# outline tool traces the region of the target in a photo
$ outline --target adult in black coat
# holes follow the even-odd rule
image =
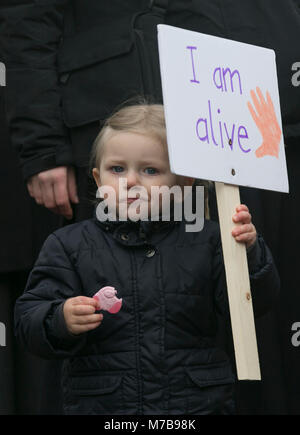
[[[29,273],[48,234],[61,226],[62,217],[51,213],[46,209],[39,207],[30,197],[25,186],[19,169],[17,156],[10,143],[4,112],[3,87],[0,87],[0,126],[1,148],[0,177],[0,195],[2,203],[0,218],[0,321],[5,327],[5,347],[1,340],[0,347],[0,415],[15,414],[31,414],[60,413],[60,397],[57,378],[60,373],[60,362],[49,362],[34,356],[25,351],[16,340],[14,334],[13,309],[16,298],[23,293]],[[47,396],[42,392],[47,390]]]
[[[117,106],[129,97],[139,94],[149,94],[161,100],[161,95],[156,40],[156,24],[161,22],[222,37],[272,48],[276,51],[285,140],[288,144],[300,137],[300,88],[293,87],[291,80],[291,67],[297,58],[298,49],[287,41],[297,41],[300,24],[299,3],[294,0],[247,0],[242,3],[231,0],[222,2],[201,0],[192,1],[172,0],[133,0],[126,2],[119,0],[102,1],[90,0],[88,9],[83,0],[54,0],[45,2],[27,1],[14,1],[12,6],[0,8],[0,16],[7,73],[7,113],[10,123],[12,141],[19,153],[24,178],[27,182],[30,193],[39,203],[70,218],[72,214],[71,203],[77,201],[74,173],[65,167],[86,168],[92,142],[99,129],[99,120],[103,121]],[[284,27],[284,39],[279,32]],[[60,167],[54,171],[45,172]]]
[[[164,21],[164,12],[168,12],[165,19],[168,24],[236,40],[272,48],[276,50],[285,138],[299,137],[299,90],[293,88],[291,81],[291,66],[297,59],[298,51],[288,41],[297,41],[299,26],[299,2],[295,0],[281,1],[247,1],[242,4],[228,0],[224,2],[200,0],[194,1],[168,0],[147,1],[134,0],[127,2],[116,0],[103,2],[89,1],[89,9],[82,0],[37,2],[13,1],[1,9],[2,25],[2,34],[6,40],[8,79],[8,113],[13,131],[14,142],[20,153],[24,177],[27,178],[34,174],[61,164],[86,163],[88,144],[74,156],[74,146],[68,133],[70,129],[105,118],[127,96],[144,91],[153,93],[153,89],[145,79],[142,83],[138,64],[147,65],[145,60],[131,64],[128,60],[135,39],[147,43],[147,34],[155,35],[157,22]],[[153,6],[152,13],[147,12],[149,3],[165,5],[165,10]],[[149,55],[152,64],[157,60],[151,58],[153,53],[144,53],[141,47],[138,54]],[[284,27],[285,39],[279,32]],[[21,113],[28,115],[20,119]],[[9,65],[15,65],[13,71]],[[16,95],[21,99],[16,102]],[[85,161],[80,160],[84,155]]]
[[[233,0],[193,0],[151,1],[152,11],[147,13],[149,4],[148,0],[133,0],[126,2],[119,0],[101,1],[89,0],[89,8],[83,0],[53,1],[44,2],[29,1],[20,7],[20,2],[14,1],[13,6],[1,9],[0,16],[6,49],[6,60],[8,73],[7,94],[7,110],[13,144],[18,149],[24,177],[31,194],[38,202],[70,218],[74,209],[76,221],[91,215],[92,209],[88,200],[94,196],[93,182],[88,179],[86,170],[90,147],[99,129],[99,124],[115,107],[126,99],[137,94],[150,94],[160,98],[160,88],[155,44],[156,24],[164,21],[168,24],[271,48],[276,51],[283,122],[291,189],[291,196],[241,189],[242,199],[258,212],[254,216],[258,229],[263,232],[279,266],[284,288],[294,292],[293,297],[297,297],[296,291],[299,287],[293,274],[298,265],[286,265],[286,253],[292,249],[284,233],[280,239],[278,235],[287,225],[287,210],[296,216],[299,193],[299,177],[297,171],[293,169],[299,158],[300,116],[300,88],[292,85],[292,66],[299,58],[299,46],[293,42],[298,41],[300,25],[299,0],[247,0],[240,2]],[[297,394],[293,383],[288,379],[291,409]],[[294,367],[290,362],[286,334],[283,339],[286,355],[286,368]],[[72,202],[76,203],[76,185],[72,168],[74,166],[80,203],[72,207]],[[270,218],[270,204],[278,219]],[[289,325],[286,317],[285,322],[285,334]],[[290,256],[290,261],[296,261],[296,256]]]

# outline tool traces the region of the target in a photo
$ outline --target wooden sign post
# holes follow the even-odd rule
[[[158,25],[158,36],[160,65],[170,164],[172,173],[215,182],[230,312],[238,379],[261,380],[246,250],[245,244],[237,243],[231,233],[235,225],[232,219],[240,202],[239,185],[283,192],[288,192],[288,180],[283,139],[275,54],[273,50],[203,34],[165,25]]]
[[[255,327],[252,302],[248,266],[247,261],[246,248],[244,244],[238,244],[231,235],[231,231],[236,224],[232,221],[232,217],[236,208],[240,203],[239,187],[217,182],[215,184],[219,217],[227,286],[233,337],[237,368],[238,375],[239,379],[256,380],[260,380],[261,378],[256,338]]]

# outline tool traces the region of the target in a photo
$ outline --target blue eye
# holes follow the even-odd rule
[[[119,173],[123,171],[123,167],[119,166],[112,166],[111,168],[113,172],[115,172]]]
[[[157,172],[157,170],[155,168],[149,167],[150,168],[146,168],[145,171],[147,174],[152,175],[156,174]]]

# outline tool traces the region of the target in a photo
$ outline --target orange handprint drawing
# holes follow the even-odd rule
[[[259,101],[253,89],[250,93],[256,110],[256,113],[249,101],[247,104],[253,119],[261,133],[263,140],[262,145],[257,149],[255,153],[258,158],[268,155],[274,156],[278,159],[279,152],[279,148],[282,132],[278,123],[273,103],[268,90],[266,94],[268,100],[266,101],[259,87],[257,87],[256,89],[259,99]]]

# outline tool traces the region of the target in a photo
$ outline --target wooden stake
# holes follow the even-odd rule
[[[246,250],[245,245],[237,242],[231,234],[233,227],[237,225],[231,220],[236,211],[236,207],[240,204],[240,195],[238,186],[215,182],[219,217],[227,286],[230,312],[236,363],[238,380],[261,380],[261,376],[259,362],[254,319]]]

